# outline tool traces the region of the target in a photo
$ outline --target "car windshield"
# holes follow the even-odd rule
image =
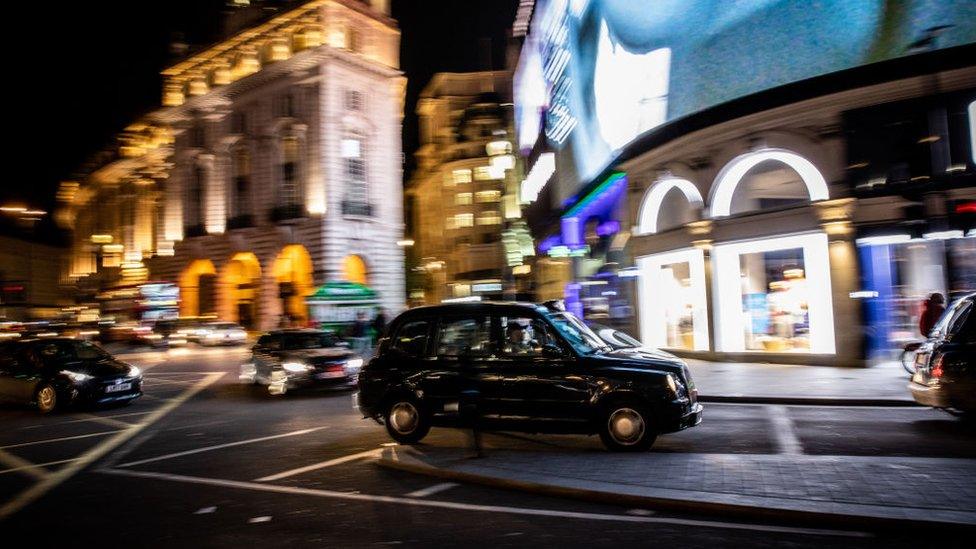
[[[289,350],[326,348],[336,346],[336,339],[331,334],[325,333],[317,334],[313,333],[307,334],[292,334],[285,337],[285,348]]]
[[[610,346],[602,340],[580,320],[575,316],[567,312],[561,312],[552,315],[551,318],[553,324],[562,336],[581,354],[592,354],[597,352],[610,350]]]
[[[231,323],[213,323],[208,326],[212,329],[218,329],[225,330],[236,329],[239,327],[235,324]]]

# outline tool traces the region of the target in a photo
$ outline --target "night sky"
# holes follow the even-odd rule
[[[69,177],[84,160],[111,142],[113,136],[137,117],[160,106],[160,70],[176,60],[170,52],[170,43],[181,34],[189,44],[206,45],[218,37],[223,0],[168,0],[164,2],[134,2],[130,0],[100,0],[96,2],[16,2],[7,8],[8,23],[20,22],[34,29],[28,35],[14,39],[8,34],[7,52],[21,55],[8,55],[7,86],[10,91],[7,174],[0,186],[0,203],[25,202],[28,206],[50,210],[55,206],[54,196],[59,182]],[[486,70],[489,56],[495,69],[504,68],[507,37],[518,0],[393,0],[392,10],[402,32],[401,65],[408,79],[404,143],[409,170],[417,143],[417,125],[413,110],[418,94],[434,72]],[[491,40],[492,54],[486,55],[486,38]]]

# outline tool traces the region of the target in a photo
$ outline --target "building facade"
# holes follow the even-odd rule
[[[511,109],[511,72],[437,73],[421,93],[417,108],[420,131],[420,147],[416,153],[417,168],[407,189],[407,198],[411,205],[412,252],[416,286],[410,290],[418,301],[437,303],[445,299],[480,297],[495,300],[516,288],[514,268],[523,264],[523,254],[519,242],[519,211],[516,194],[519,169],[513,155],[513,125]]]
[[[400,138],[405,80],[398,68],[399,32],[385,1],[326,0],[307,2],[194,55],[164,71],[163,106],[122,134],[118,151],[110,151],[77,181],[64,184],[64,222],[76,230],[72,275],[78,278],[116,268],[120,280],[152,279],[179,283],[181,315],[212,314],[257,329],[311,321],[304,299],[319,285],[340,279],[373,287],[383,307],[395,312],[404,306],[403,252],[396,244],[403,232],[401,147]]]
[[[540,0],[521,3],[514,28],[523,43],[514,80],[519,149],[526,158],[526,181],[541,221],[533,224],[539,253],[573,266],[562,292],[569,308],[591,320],[625,326],[648,345],[703,359],[850,365],[895,357],[906,342],[920,338],[917,321],[923,299],[935,291],[951,297],[976,289],[972,274],[976,260],[976,139],[973,132],[976,68],[973,63],[976,28],[970,3],[899,0],[895,10],[830,1],[800,11],[787,1],[724,7],[712,17],[704,17],[706,2],[645,6],[590,1]]]

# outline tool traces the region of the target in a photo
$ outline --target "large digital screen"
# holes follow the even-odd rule
[[[665,123],[724,102],[778,86],[861,65],[932,50],[976,42],[976,1],[960,0],[537,0],[531,26],[522,49],[514,80],[518,141],[523,152],[532,149],[540,138],[547,141],[545,148],[556,152],[557,198],[564,199],[605,168],[616,152],[642,134]]]

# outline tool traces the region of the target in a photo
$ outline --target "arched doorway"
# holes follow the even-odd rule
[[[216,269],[211,261],[206,259],[199,259],[192,262],[184,271],[180,278],[180,316],[194,316],[216,314],[215,293],[215,287]]]
[[[344,258],[343,265],[343,273],[346,281],[366,285],[368,278],[368,270],[365,262],[359,255],[349,255]]]
[[[250,330],[257,326],[257,307],[261,275],[261,267],[257,258],[252,252],[242,252],[234,255],[225,268],[223,277],[224,291],[229,314],[228,320],[236,321],[242,326]]]
[[[295,244],[283,248],[274,261],[272,272],[278,288],[278,295],[282,302],[283,320],[292,323],[305,323],[308,319],[308,310],[304,299],[314,291],[312,260],[308,252],[303,246]]]

